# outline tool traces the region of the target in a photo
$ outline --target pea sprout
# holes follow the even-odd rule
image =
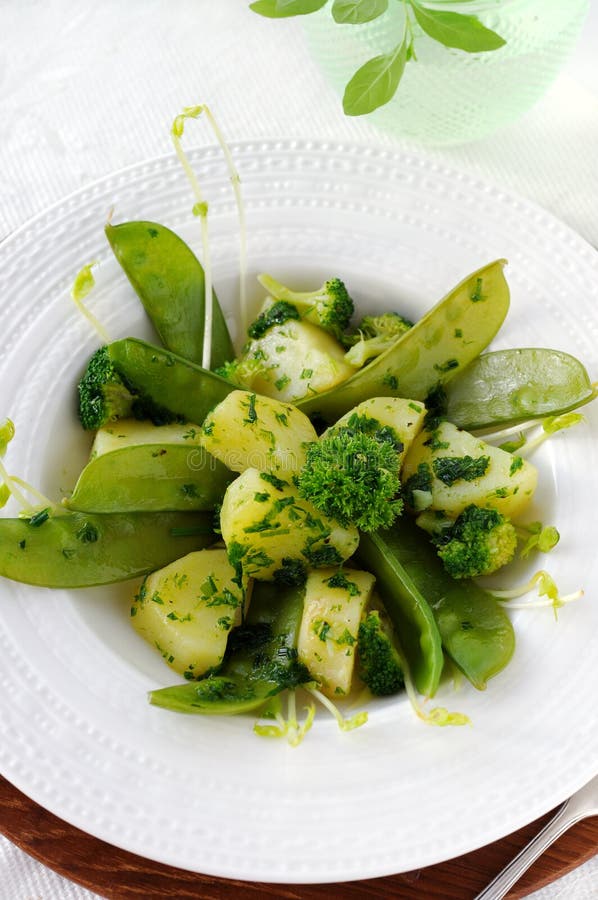
[[[406,693],[413,710],[422,721],[428,724],[441,727],[450,726],[460,726],[471,724],[470,718],[465,714],[458,712],[450,712],[447,708],[438,706],[427,711],[419,700],[409,666],[403,655],[403,673]]]
[[[186,119],[197,119],[204,114],[212,129],[225,158],[237,205],[240,229],[240,247],[239,254],[240,276],[239,295],[241,328],[244,335],[247,320],[246,279],[247,259],[245,215],[240,186],[240,178],[233,161],[231,153],[219,127],[209,107],[204,104],[184,108],[181,114],[175,117],[171,130],[171,135],[176,154],[191,185],[196,201],[193,207],[193,214],[200,218],[201,226],[204,270],[205,274],[205,322],[202,355],[202,366],[206,369],[210,369],[213,322],[213,301],[212,272],[209,241],[208,214],[209,206],[204,196],[196,175],[182,146],[182,141]]]
[[[85,305],[83,301],[95,287],[95,278],[91,269],[98,264],[97,260],[83,266],[76,276],[71,289],[71,296],[77,308],[83,316],[87,319],[99,336],[102,342],[106,344],[110,342],[110,338],[104,326]]]
[[[10,475],[2,461],[8,446],[15,434],[15,428],[13,422],[7,418],[0,426],[0,508],[3,508],[12,496],[20,506],[20,517],[32,519],[42,511],[54,514],[63,514],[65,511],[50,500],[42,493],[19,477],[14,475]],[[33,495],[40,503],[36,506],[31,504],[27,498],[26,493]]]
[[[294,747],[298,746],[312,726],[316,710],[315,704],[311,703],[305,707],[306,717],[301,725],[298,721],[297,716],[295,691],[288,691],[288,705],[287,720],[282,714],[282,702],[278,694],[262,713],[262,717],[276,720],[276,725],[263,725],[258,722],[254,726],[254,733],[260,736],[277,738],[286,737],[289,744]]]
[[[552,607],[554,611],[556,621],[558,618],[558,610],[567,604],[582,598],[585,592],[581,589],[563,596],[559,594],[558,588],[552,576],[546,570],[538,570],[529,581],[515,588],[503,590],[494,589],[490,591],[499,602],[508,603],[509,609],[532,609]],[[521,603],[511,602],[530,593],[536,586],[538,590],[538,596],[547,598],[545,599],[528,600]]]

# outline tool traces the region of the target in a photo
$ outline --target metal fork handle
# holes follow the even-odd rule
[[[555,815],[536,836],[497,876],[483,891],[476,896],[475,900],[501,900],[509,890],[540,855],[570,827],[587,816],[593,814],[586,808],[575,808],[576,804],[572,804],[570,798],[559,809]]]

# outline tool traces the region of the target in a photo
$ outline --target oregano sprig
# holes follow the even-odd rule
[[[343,98],[343,110],[347,116],[365,115],[388,103],[396,93],[407,62],[417,60],[414,44],[413,26],[415,22],[427,36],[448,48],[457,49],[470,53],[490,52],[504,46],[506,42],[499,34],[483,25],[476,15],[431,8],[422,0],[397,0],[403,5],[405,16],[404,31],[401,40],[391,51],[371,59],[361,66],[347,84]],[[338,25],[358,25],[373,21],[386,13],[392,0],[332,0],[332,17]],[[308,14],[322,10],[329,0],[256,0],[249,5],[253,11],[268,18],[283,18]]]

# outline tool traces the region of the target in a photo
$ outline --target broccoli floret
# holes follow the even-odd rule
[[[79,418],[85,430],[96,430],[117,419],[130,416],[134,411],[135,398],[113,365],[106,346],[97,350],[91,358],[78,386],[79,396]]]
[[[263,274],[258,279],[262,285],[276,301],[283,301],[293,306],[301,317],[319,326],[339,339],[348,325],[354,310],[354,305],[343,282],[338,278],[333,278],[325,282],[318,290],[311,292],[295,292],[284,286],[269,275]]]
[[[466,507],[451,525],[450,520],[427,513],[417,519],[417,523],[431,533],[441,559],[448,573],[454,578],[470,578],[492,573],[511,562],[517,549],[517,531],[510,521],[495,509],[479,507],[473,504]]]
[[[378,316],[364,316],[361,321],[358,328],[365,338],[386,337],[394,341],[412,328],[414,323],[396,312],[389,312]]]
[[[413,327],[413,323],[397,313],[390,312],[377,316],[365,316],[361,321],[355,334],[345,338],[345,343],[353,344],[345,356],[346,361],[352,365],[358,367],[364,366],[368,361],[381,355],[411,328]]]
[[[399,474],[400,456],[395,446],[382,438],[345,426],[339,426],[308,446],[306,463],[298,477],[298,487],[301,495],[312,502],[318,509],[335,519],[345,527],[352,524],[364,531],[372,531],[390,526],[402,509]]]
[[[404,677],[402,663],[390,628],[382,618],[377,610],[371,610],[365,615],[359,626],[357,647],[358,651],[358,674],[374,695],[381,696],[387,696],[399,692],[404,686]]]

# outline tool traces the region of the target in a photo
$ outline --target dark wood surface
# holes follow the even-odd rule
[[[547,815],[505,838],[476,851],[435,866],[390,877],[333,885],[276,885],[225,880],[168,867],[118,849],[85,833],[56,817],[31,800],[4,779],[0,779],[0,831],[20,848],[58,873],[110,900],[218,900],[273,898],[284,900],[323,900],[332,897],[355,898],[381,898],[391,900],[471,900],[537,832],[552,815]],[[598,816],[579,823],[571,829],[541,857],[508,895],[511,900],[516,900],[549,883],[589,859],[598,852]]]

